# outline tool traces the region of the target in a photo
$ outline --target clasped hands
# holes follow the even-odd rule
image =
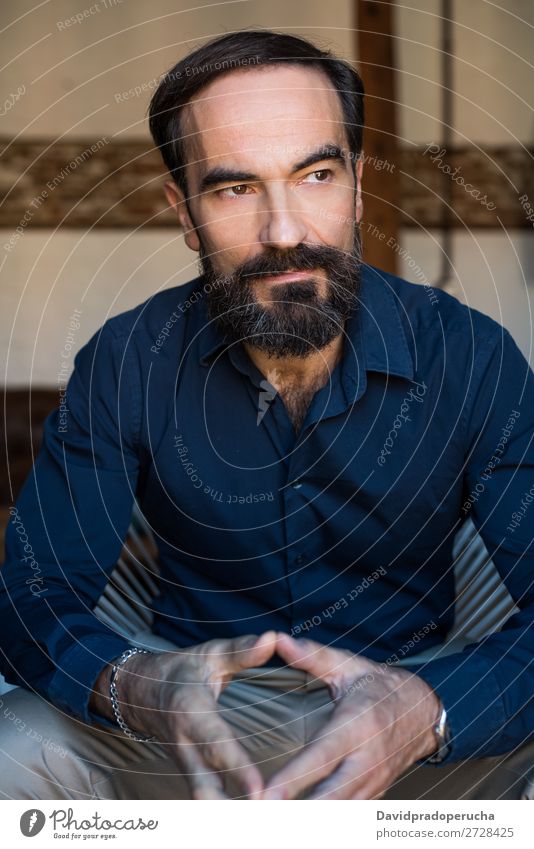
[[[223,776],[231,775],[240,789],[240,798],[259,799],[292,799],[307,791],[309,799],[377,799],[414,762],[431,754],[437,748],[432,728],[439,711],[439,698],[424,680],[407,670],[380,664],[345,650],[330,648],[309,639],[295,639],[284,633],[269,631],[259,637],[249,636],[232,639],[215,639],[176,654],[164,652],[153,655],[136,655],[129,663],[129,671],[136,674],[124,676],[123,683],[128,689],[121,699],[129,726],[151,734],[171,748],[190,785],[192,797],[196,799],[226,799]],[[328,719],[312,740],[284,765],[265,785],[260,772],[217,709],[217,698],[236,674],[248,668],[263,666],[275,652],[290,666],[302,670],[323,681],[328,688],[334,705]]]

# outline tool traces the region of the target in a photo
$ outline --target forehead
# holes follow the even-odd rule
[[[248,69],[223,75],[204,88],[184,107],[182,129],[186,138],[187,159],[194,171],[204,171],[216,164],[254,165],[255,171],[275,163],[292,162],[303,157],[303,151],[307,146],[314,147],[327,139],[337,141],[342,148],[347,146],[342,108],[338,93],[326,75],[316,68],[296,66],[275,66],[271,68]]]

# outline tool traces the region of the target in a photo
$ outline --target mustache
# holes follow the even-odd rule
[[[235,269],[232,276],[235,282],[246,284],[251,282],[253,278],[274,275],[292,271],[309,271],[324,268],[327,272],[339,268],[341,262],[347,262],[347,252],[325,245],[308,245],[304,243],[296,247],[282,251],[275,249],[271,249],[243,263]]]

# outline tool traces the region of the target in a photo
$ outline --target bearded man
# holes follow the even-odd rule
[[[4,675],[19,686],[5,697],[5,705],[63,751],[14,733],[14,725],[2,717],[2,746],[11,763],[1,776],[3,795],[16,798],[243,798],[256,799],[489,798],[525,796],[533,760],[533,561],[528,518],[509,524],[532,480],[534,377],[507,330],[443,292],[435,293],[364,264],[361,258],[363,85],[354,68],[303,39],[270,31],[245,31],[217,37],[181,60],[162,80],[150,104],[150,129],[171,175],[164,188],[189,248],[200,255],[201,274],[187,285],[163,289],[134,309],[109,319],[78,354],[67,390],[67,422],[54,413],[46,420],[43,447],[16,505],[18,519],[9,523],[0,616]],[[452,545],[468,511],[517,606],[502,630],[460,651],[440,651],[453,621],[455,596]],[[135,502],[154,533],[159,552],[159,596],[154,600],[154,626],[131,638],[103,623],[93,612],[121,550]],[[28,591],[25,538],[39,567],[43,582]]]

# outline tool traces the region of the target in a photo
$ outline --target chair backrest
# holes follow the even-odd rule
[[[453,626],[450,630],[444,643],[400,660],[398,665],[407,666],[414,663],[425,662],[460,651],[465,647],[501,629],[506,620],[518,610],[515,604],[472,521],[468,519],[462,525],[456,535],[453,546],[453,563],[455,582],[455,605]]]
[[[118,628],[122,634],[132,637],[141,630],[152,627],[154,617],[152,609],[152,602],[159,593],[157,581],[159,570],[157,559],[157,546],[148,524],[136,505],[121,555],[99,600],[94,609],[97,617],[114,629]]]
[[[462,640],[466,644],[478,641],[484,637],[501,629],[506,620],[518,610],[472,521],[468,519],[462,526],[456,536],[453,549],[455,564],[455,618],[453,627],[449,633],[447,640],[457,644]]]

